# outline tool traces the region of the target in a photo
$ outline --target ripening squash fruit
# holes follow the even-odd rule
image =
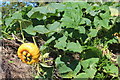
[[[17,52],[18,56],[22,61],[23,62],[27,64],[30,64],[35,63],[39,61],[39,59],[38,59],[40,55],[40,51],[38,47],[36,47],[38,46],[32,43],[25,43],[23,44],[19,47]]]

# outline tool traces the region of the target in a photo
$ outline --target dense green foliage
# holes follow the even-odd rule
[[[35,36],[37,37],[36,42],[40,42],[38,41],[41,40],[45,42],[40,48],[41,51],[44,56],[47,53],[54,55],[55,55],[54,62],[55,65],[49,66],[46,64],[39,63],[41,64],[41,73],[35,77],[44,78],[54,78],[54,75],[56,69],[57,71],[57,76],[61,77],[62,78],[75,78],[73,79],[84,78],[86,79],[91,78],[96,79],[105,78],[114,79],[118,79],[118,67],[110,60],[111,58],[111,53],[109,52],[103,53],[103,51],[107,50],[109,45],[110,44],[114,43],[118,43],[118,39],[112,34],[117,33],[115,32],[120,33],[120,26],[119,28],[120,21],[120,17],[116,15],[116,13],[110,11],[114,9],[115,11],[120,7],[120,3],[108,2],[101,3],[99,2],[94,3],[92,2],[65,2],[63,3],[51,3],[44,5],[46,6],[32,7],[30,6],[24,7],[20,10],[8,16],[3,19],[2,34],[3,32],[2,37],[9,39],[13,39],[12,35],[14,34],[16,36],[20,39],[23,39],[22,42],[26,42],[31,41],[31,36]],[[80,58],[78,59],[73,58],[77,53]],[[112,17],[111,14],[115,14]]]

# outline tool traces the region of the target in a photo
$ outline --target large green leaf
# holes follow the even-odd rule
[[[85,70],[86,75],[88,75],[88,78],[94,78],[95,75],[97,71],[97,69],[90,68]]]
[[[22,19],[22,12],[21,14],[18,10],[18,12],[16,12],[11,16],[13,17],[9,17],[5,19],[5,23],[7,27],[8,26],[14,21],[12,20],[17,20]]]
[[[67,3],[67,4],[62,20],[61,18],[62,24],[62,26],[66,26],[68,28],[74,28],[78,27],[78,26],[81,21],[82,16],[83,14],[81,8],[78,4],[71,3]],[[72,7],[70,6],[73,5]]]
[[[55,62],[59,75],[63,78],[70,78],[75,77],[80,70],[81,70],[81,66],[79,61],[74,61],[70,62],[70,64],[65,63],[68,61],[69,61],[69,57],[64,57],[66,56],[62,57],[57,57],[57,60],[56,58]]]
[[[70,72],[73,71],[68,67],[67,66],[65,63],[66,62],[61,61],[61,57],[57,57],[55,61],[55,63],[59,73],[63,73]]]
[[[82,22],[81,20],[80,24],[85,24],[89,26],[91,25],[91,21],[87,18],[82,18]]]
[[[103,19],[109,19],[111,17],[109,13],[109,11],[106,12],[102,14],[101,12],[100,15],[102,18]]]
[[[87,80],[89,79],[87,78],[94,78],[94,76],[97,70],[95,69],[90,68],[90,69],[85,70],[85,73],[79,73],[75,78],[79,78],[80,79],[81,78]],[[75,79],[75,80],[76,80],[77,79]]]
[[[98,26],[102,27],[101,26],[107,29],[108,29],[112,28],[109,26],[109,18],[108,20],[109,16],[108,14],[108,17],[104,15],[106,15],[106,12],[105,14],[101,14],[101,15],[103,18],[103,20],[101,20],[97,15],[94,19],[94,25],[97,27]],[[105,18],[105,19],[104,20],[104,18]]]
[[[90,33],[87,35],[90,37],[96,37],[98,32],[98,30],[96,29],[90,29]]]
[[[67,50],[75,52],[82,52],[83,50],[83,48],[78,41],[77,43],[74,42],[68,42],[67,45]]]
[[[83,1],[84,2],[78,2],[80,3],[75,2],[82,8],[86,8],[85,9],[90,7],[90,6],[87,2]]]
[[[113,64],[109,65],[108,63],[107,65],[103,67],[104,71],[109,74],[110,74],[115,77],[119,77],[118,76],[119,70],[118,72],[118,67],[117,67]]]
[[[31,17],[36,11],[37,13],[37,9],[36,8],[32,8],[27,14],[28,17]]]
[[[48,33],[50,31],[43,25],[38,25],[34,27],[34,31],[39,33],[42,34]]]
[[[64,64],[60,64],[57,66],[58,68],[59,73],[64,73],[72,71],[71,69]]]
[[[100,9],[99,5],[95,3],[94,5],[89,5],[86,9],[86,13],[88,13],[92,16],[95,16],[99,13]]]
[[[30,18],[37,18],[38,20],[43,19],[45,15],[40,13],[37,11],[38,12],[34,12],[33,15],[32,14]]]
[[[49,6],[54,8],[58,10],[57,11],[61,12],[61,11],[65,10],[65,5],[61,3],[52,3],[48,6],[49,8]]]
[[[98,14],[100,12],[97,12],[93,10],[89,12],[91,15],[92,16],[94,16]]]
[[[95,75],[97,71],[96,67],[97,67],[96,63],[98,63],[99,59],[100,58],[91,58],[89,59],[88,59],[81,61],[81,66],[82,64],[84,73],[80,73],[74,77],[77,78],[82,78],[86,79],[90,78],[94,78]]]
[[[95,15],[94,20],[93,22],[96,27],[99,25],[100,19],[97,15],[96,17]]]
[[[22,14],[19,10],[18,12],[15,12],[12,16],[13,19],[22,19]]]
[[[56,3],[52,3],[50,4],[49,4],[45,6],[38,7],[32,8],[33,9],[29,11],[27,15],[30,17],[36,17],[37,19],[37,15],[38,17],[38,18],[42,19],[44,13],[45,16],[47,13],[56,13],[57,8],[59,12],[60,11],[63,11],[65,6],[61,3],[62,4]],[[36,14],[40,14],[38,15]]]
[[[100,20],[99,25],[102,26],[107,29],[108,29],[112,28],[108,25],[109,21],[108,19],[103,19],[105,20]]]
[[[29,26],[25,29],[22,30],[26,31],[28,34],[32,35],[36,35],[36,33],[33,29],[35,28],[31,25]]]
[[[5,21],[5,25],[8,26],[10,25],[13,20],[13,18],[9,17],[11,18],[6,18]]]
[[[65,36],[62,37],[58,39],[59,40],[55,42],[57,43],[53,46],[59,49],[63,49],[64,50],[66,46],[67,42],[66,44],[67,37]]]
[[[60,23],[59,22],[55,22],[52,24],[48,24],[47,27],[49,30],[49,31],[53,31],[56,32],[60,29],[57,29],[60,27]]]
[[[83,70],[87,70],[89,68],[95,68],[96,67],[96,63],[98,63],[99,59],[100,58],[92,58],[88,59],[81,61],[81,65],[83,66]]]
[[[28,17],[30,17],[34,15],[36,11],[37,12],[42,13],[42,14],[46,14],[47,12],[47,10],[45,6],[41,6],[43,7],[35,7],[31,9],[33,10],[31,10],[27,13]]]
[[[85,34],[85,30],[86,31],[84,27],[85,26],[78,26],[79,33],[81,33]]]

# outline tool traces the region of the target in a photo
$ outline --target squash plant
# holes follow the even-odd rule
[[[38,73],[40,74],[36,77],[39,78],[47,79],[52,78],[57,78],[54,76],[56,72],[58,77],[65,78],[76,79],[80,78],[89,79],[103,78],[116,79],[118,79],[118,67],[114,65],[114,63],[110,60],[111,56],[110,52],[105,53],[104,57],[103,55],[103,51],[107,49],[108,49],[108,45],[114,43],[118,43],[118,41],[114,35],[112,34],[116,33],[120,33],[119,20],[119,16],[113,16],[114,13],[111,11],[111,7],[114,7],[119,8],[120,4],[112,2],[102,2],[104,3],[96,2],[62,2],[60,3],[50,3],[43,6],[33,7],[23,7],[23,9],[19,11],[17,11],[11,16],[6,17],[6,18],[2,20],[4,21],[4,25],[2,31],[8,34],[9,35],[13,34],[22,39],[22,42],[26,42],[29,41],[29,37],[36,36],[40,39],[42,39],[45,43],[41,46],[40,47],[41,54],[43,55],[47,53],[57,55],[54,59],[54,63],[51,67],[46,64],[42,64],[40,68],[44,74]],[[77,53],[80,58],[78,59],[72,58],[70,58]],[[3,34],[4,38],[5,37],[7,36]],[[40,64],[42,63],[37,63]]]

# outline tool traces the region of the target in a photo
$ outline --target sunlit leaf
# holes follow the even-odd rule
[[[85,34],[85,30],[84,26],[79,26],[78,28],[79,32]]]
[[[68,43],[67,44],[67,50],[75,52],[82,52],[83,51],[83,47],[81,46],[79,42],[75,43],[74,42],[70,42]]]
[[[59,73],[64,73],[72,71],[68,66],[67,68],[67,66],[62,60],[61,62],[61,57],[58,57],[55,61],[56,66],[58,69]]]
[[[12,18],[6,18],[5,21],[6,26],[9,26],[10,24],[13,20]]]
[[[120,14],[120,7],[114,8],[116,7],[109,7],[111,14],[111,16],[119,16]]]
[[[59,49],[63,49],[64,50],[66,46],[67,42],[66,44],[67,37],[65,36],[62,37],[58,39],[59,40],[55,42],[57,43],[53,46]]]
[[[107,29],[110,29],[112,27],[108,26],[109,20],[107,19],[103,19],[105,20],[101,20],[99,23],[100,25]]]
[[[47,27],[50,31],[55,31],[55,33],[60,26],[60,23],[59,22],[55,22],[52,24],[48,24]]]
[[[48,33],[49,31],[47,28],[46,29],[44,25],[38,25],[34,27],[34,31],[37,32],[41,34]]]
[[[15,12],[12,17],[14,19],[22,19],[22,12],[21,14],[18,10],[18,12]]]
[[[99,59],[100,58],[91,58],[89,59],[88,59],[81,61],[81,65],[82,65],[84,70],[88,69],[90,67],[91,68],[95,68],[96,67],[96,63],[98,63]]]
[[[96,37],[98,32],[98,30],[96,29],[92,29],[90,30],[91,32],[87,35],[90,37]]]
[[[32,29],[35,28],[31,25],[29,26],[25,29],[22,30],[26,31],[28,34],[32,35],[36,35],[36,32]]]

